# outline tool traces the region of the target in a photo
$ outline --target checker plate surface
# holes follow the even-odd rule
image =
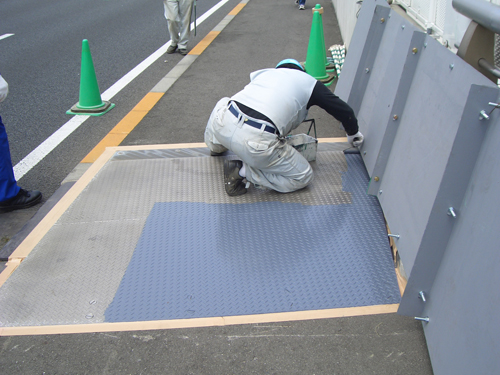
[[[222,177],[222,158],[206,157],[206,151],[187,153],[181,157],[148,152],[121,153],[106,163],[0,289],[0,326],[22,326],[56,324],[73,324],[187,317],[303,310],[350,305],[398,303],[399,296],[382,213],[376,199],[365,194],[368,178],[360,157],[320,148],[317,161],[312,164],[316,178],[309,187],[299,192],[283,194],[252,189],[243,197],[229,197],[224,193]],[[146,299],[134,303],[126,294],[137,296],[144,294]]]
[[[112,303],[106,312],[106,321],[113,322],[241,315],[398,303],[399,295],[382,214],[375,198],[367,196],[364,192],[368,180],[359,155],[346,155],[350,169],[344,176],[346,189],[353,195],[352,203],[335,205],[305,205],[298,203],[269,202],[228,204],[215,204],[180,202],[157,203],[152,210],[126,273]]]

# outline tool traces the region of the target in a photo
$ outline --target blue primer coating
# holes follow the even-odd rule
[[[215,204],[180,202],[155,204],[148,218],[130,263],[117,292],[105,315],[106,322],[158,320],[255,314],[337,308],[399,303],[400,296],[382,212],[376,198],[366,195],[368,176],[359,155],[346,155],[348,170],[343,176],[344,189],[352,193],[352,204],[309,206],[294,203],[266,202],[247,204]]]

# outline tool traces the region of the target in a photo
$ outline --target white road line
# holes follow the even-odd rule
[[[16,180],[19,180],[53,150],[84,122],[91,116],[85,115],[75,115],[73,118],[63,125],[55,132],[35,149],[18,163],[13,167]],[[147,68],[165,53],[171,41],[170,40],[119,80],[101,95],[102,100],[109,101]],[[198,26],[230,0],[222,0],[196,20]],[[194,21],[191,25],[191,29],[194,29]],[[8,37],[14,34],[4,34]]]
[[[0,35],[0,40],[5,39],[9,37],[15,35],[11,33],[8,34],[6,34]]]

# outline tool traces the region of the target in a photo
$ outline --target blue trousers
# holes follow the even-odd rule
[[[305,5],[306,1],[307,0],[300,0],[299,3],[299,5]]]
[[[20,189],[18,186],[14,176],[8,140],[6,131],[3,123],[0,116],[0,202],[4,201],[8,199],[12,198],[17,195]]]

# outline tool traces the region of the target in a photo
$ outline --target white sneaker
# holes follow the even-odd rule
[[[304,5],[300,5],[299,8],[299,10],[304,10],[305,8],[305,6]]]

